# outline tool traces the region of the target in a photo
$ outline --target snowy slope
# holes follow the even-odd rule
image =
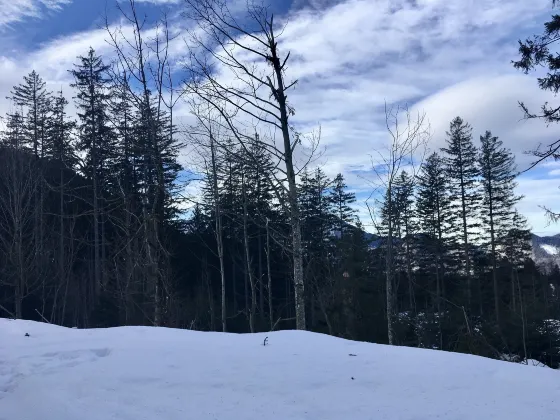
[[[560,419],[560,375],[558,371],[451,353],[393,347],[346,341],[327,336],[301,332],[280,332],[269,334],[269,346],[262,346],[265,335],[232,335],[139,327],[130,327],[99,330],[75,330],[31,322],[0,319],[0,420],[211,420],[361,420],[481,419],[514,420]]]
[[[540,247],[549,255],[558,255],[559,251],[557,247],[552,245],[545,244],[541,244]]]

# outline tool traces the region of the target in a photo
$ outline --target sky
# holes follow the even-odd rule
[[[517,101],[522,101],[535,111],[546,101],[552,104],[556,101],[550,93],[539,91],[535,73],[525,75],[513,68],[510,61],[517,58],[518,40],[542,32],[543,23],[552,15],[551,0],[270,0],[272,9],[287,23],[281,39],[282,50],[292,52],[287,72],[288,79],[298,79],[298,85],[288,98],[296,111],[293,121],[302,131],[320,128],[322,155],[317,161],[330,177],[343,172],[349,186],[357,194],[359,215],[368,224],[367,211],[362,203],[372,189],[371,156],[384,147],[386,138],[384,103],[408,105],[412,112],[425,113],[431,129],[430,150],[436,151],[445,144],[445,133],[453,117],[460,116],[472,125],[475,144],[487,129],[499,137],[515,154],[519,171],[526,169],[533,159],[523,152],[556,139],[560,134],[560,126],[547,126],[542,122],[524,120]],[[115,0],[0,0],[0,73],[0,115],[12,109],[7,98],[13,85],[20,83],[23,75],[34,69],[42,76],[52,91],[63,89],[71,99],[69,70],[79,55],[85,54],[90,46],[109,61],[113,55],[103,28],[106,19],[112,26],[121,20]],[[548,162],[518,177],[517,192],[525,196],[517,207],[528,219],[535,234],[555,234],[560,232],[560,225],[547,225],[541,205],[560,210],[560,163]],[[141,14],[148,16],[147,26],[166,13],[174,27],[181,28],[182,0],[136,0]],[[174,59],[179,60],[184,51],[180,46],[173,49]],[[183,165],[189,167],[189,153],[182,156]],[[187,115],[187,107],[178,107]],[[243,0],[231,0],[238,5]]]

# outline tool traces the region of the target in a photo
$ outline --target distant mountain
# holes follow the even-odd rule
[[[560,265],[560,233],[552,236],[539,236],[532,233],[532,247],[533,259],[538,266],[546,271],[550,270],[555,264]]]
[[[556,265],[560,265],[560,234],[549,236],[539,236],[532,233],[532,257],[538,267],[543,271],[548,272]],[[381,236],[365,232],[364,234],[369,243],[370,249],[374,249],[380,246],[383,241]]]

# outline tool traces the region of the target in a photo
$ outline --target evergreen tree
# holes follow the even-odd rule
[[[30,147],[36,157],[42,156],[41,144],[42,142],[42,127],[44,127],[44,122],[49,106],[49,94],[46,90],[46,84],[34,69],[30,74],[24,77],[24,82],[14,87],[9,98],[18,106],[27,111],[25,127],[25,139],[26,145]]]
[[[37,72],[33,71],[25,77],[23,83],[13,87],[10,98],[15,105],[21,107],[22,111],[27,113],[24,122],[22,136],[24,145],[32,150],[39,163],[37,172],[33,174],[37,179],[37,186],[34,205],[35,216],[34,221],[34,241],[35,259],[34,263],[36,280],[41,281],[49,261],[45,247],[44,205],[46,193],[46,185],[44,185],[43,160],[38,159],[44,157],[45,152],[47,116],[50,108],[50,95],[46,90],[46,85]]]
[[[466,289],[468,303],[470,307],[472,292],[471,282],[472,272],[471,260],[472,256],[472,243],[476,235],[476,230],[480,225],[477,219],[478,209],[480,201],[480,195],[478,184],[479,169],[477,165],[478,154],[472,139],[472,127],[457,116],[451,123],[447,136],[447,147],[442,149],[445,154],[444,159],[447,175],[449,179],[449,185],[451,205],[451,214],[456,215],[458,221],[450,220],[450,231],[453,241],[462,242],[462,257],[464,272],[467,279]]]
[[[514,205],[522,198],[514,194],[515,182],[515,167],[513,154],[503,147],[503,143],[487,130],[484,135],[480,137],[481,145],[479,158],[480,174],[482,179],[483,197],[481,210],[483,231],[489,233],[488,243],[491,257],[494,298],[494,307],[497,324],[500,325],[500,294],[497,270],[499,248],[501,248],[500,237],[504,236],[503,232],[507,230],[514,211]]]
[[[332,204],[327,194],[331,185],[331,181],[319,167],[312,174],[307,171],[302,174],[300,192],[302,228],[302,239],[308,254],[321,255],[325,256],[327,242],[330,235]]]
[[[111,121],[115,137],[115,155],[113,171],[118,174],[117,185],[117,193],[120,195],[124,194],[129,201],[133,192],[137,189],[138,177],[137,171],[138,169],[136,162],[138,158],[138,147],[135,134],[135,128],[137,121],[134,111],[133,98],[127,85],[128,81],[125,74],[123,78],[123,82],[112,87],[111,101],[109,107]]]
[[[58,96],[53,98],[49,117],[47,121],[46,134],[47,139],[44,156],[47,158],[60,162],[64,166],[70,168],[74,167],[76,160],[73,141],[73,132],[76,126],[75,121],[69,119],[66,110],[68,103],[61,90]]]
[[[102,226],[103,200],[102,186],[106,186],[110,178],[111,161],[114,144],[113,132],[109,124],[108,109],[110,94],[109,86],[110,80],[107,75],[110,66],[104,64],[101,58],[90,48],[87,55],[78,57],[79,63],[74,65],[74,69],[70,71],[75,81],[71,86],[77,90],[76,103],[78,110],[80,136],[79,134],[78,149],[85,153],[85,162],[83,166],[83,170],[87,178],[91,181],[93,200],[92,204],[94,245],[94,285],[95,295],[99,294],[104,272],[102,265],[102,240],[104,236],[104,223]]]
[[[354,193],[346,191],[347,185],[345,184],[343,175],[339,172],[333,181],[329,196],[331,202],[333,207],[333,211],[335,219],[334,222],[337,232],[340,238],[343,238],[345,233],[351,229],[351,224],[356,222],[355,210],[350,207],[356,200]]]
[[[78,57],[79,63],[74,65],[74,69],[70,71],[76,81],[70,85],[78,91],[75,98],[78,113],[80,134],[78,144],[78,149],[85,153],[85,161],[83,167],[84,173],[94,184],[94,194],[100,194],[100,185],[105,184],[110,179],[110,171],[114,148],[114,134],[110,124],[109,111],[110,89],[110,79],[107,73],[110,67],[104,63],[101,57],[97,56],[94,50],[90,48],[87,55]]]
[[[422,265],[435,272],[436,286],[436,298],[439,309],[441,301],[440,297],[445,295],[445,257],[447,253],[448,243],[444,234],[448,225],[450,202],[446,169],[442,158],[436,153],[432,153],[426,160],[421,169],[418,178],[417,213],[422,233],[421,239]]]
[[[1,139],[4,146],[19,151],[24,150],[25,144],[25,127],[24,129],[25,121],[23,116],[20,112],[16,112],[12,114],[8,114],[6,117],[6,128],[3,134]]]

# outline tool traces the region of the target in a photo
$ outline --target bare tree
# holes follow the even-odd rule
[[[148,179],[147,171],[152,167],[155,171],[154,182],[147,183],[144,188],[142,202],[143,241],[147,268],[147,275],[153,288],[153,300],[154,306],[153,321],[154,325],[160,325],[161,321],[163,300],[162,296],[167,286],[162,263],[166,253],[161,242],[161,229],[165,214],[165,201],[166,185],[162,146],[159,133],[164,117],[164,107],[171,113],[178,98],[174,98],[172,85],[166,87],[165,82],[170,80],[169,44],[172,38],[165,15],[150,31],[145,30],[146,19],[139,16],[135,0],[129,0],[127,11],[120,4],[116,4],[128,26],[111,27],[106,18],[106,30],[109,36],[109,41],[117,54],[116,69],[113,75],[115,81],[126,89],[143,117],[148,141],[145,159],[149,162],[144,168]],[[173,122],[171,119],[168,140],[170,145],[173,140]],[[128,35],[130,28],[133,35]]]
[[[386,200],[385,204],[388,216],[386,222],[386,251],[385,255],[386,271],[386,294],[388,338],[389,344],[395,344],[393,320],[394,312],[394,263],[393,250],[394,228],[393,189],[398,175],[404,168],[408,169],[412,179],[416,179],[416,173],[424,158],[430,133],[424,113],[413,117],[407,107],[389,107],[385,105],[385,112],[386,127],[389,134],[388,148],[376,150],[375,157],[372,156],[372,170],[377,178],[372,182],[376,188],[366,202],[373,225],[380,229],[374,209],[369,200],[375,199],[375,194],[381,187],[385,192]]]
[[[276,197],[288,212],[290,219],[293,261],[296,317],[296,328],[306,329],[304,295],[304,285],[301,232],[296,178],[297,174],[294,155],[304,138],[290,125],[290,117],[294,115],[294,110],[287,102],[287,92],[296,85],[296,81],[287,84],[285,72],[290,53],[283,55],[277,47],[283,29],[274,23],[274,17],[266,7],[248,3],[247,22],[242,24],[230,10],[224,0],[185,0],[187,8],[185,15],[197,23],[196,30],[191,31],[189,47],[190,53],[186,60],[187,79],[185,85],[185,93],[194,101],[208,104],[219,113],[221,124],[228,129],[247,155],[251,155],[248,145],[254,141],[254,125],[268,127],[272,133],[267,140],[263,135],[256,142],[278,160],[277,173],[273,174]],[[276,131],[280,134],[280,144],[276,144]],[[248,120],[253,126],[246,130]],[[227,73],[226,77],[221,77],[221,71]],[[317,147],[312,142],[312,151]],[[232,77],[232,81],[227,81],[227,77]]]

